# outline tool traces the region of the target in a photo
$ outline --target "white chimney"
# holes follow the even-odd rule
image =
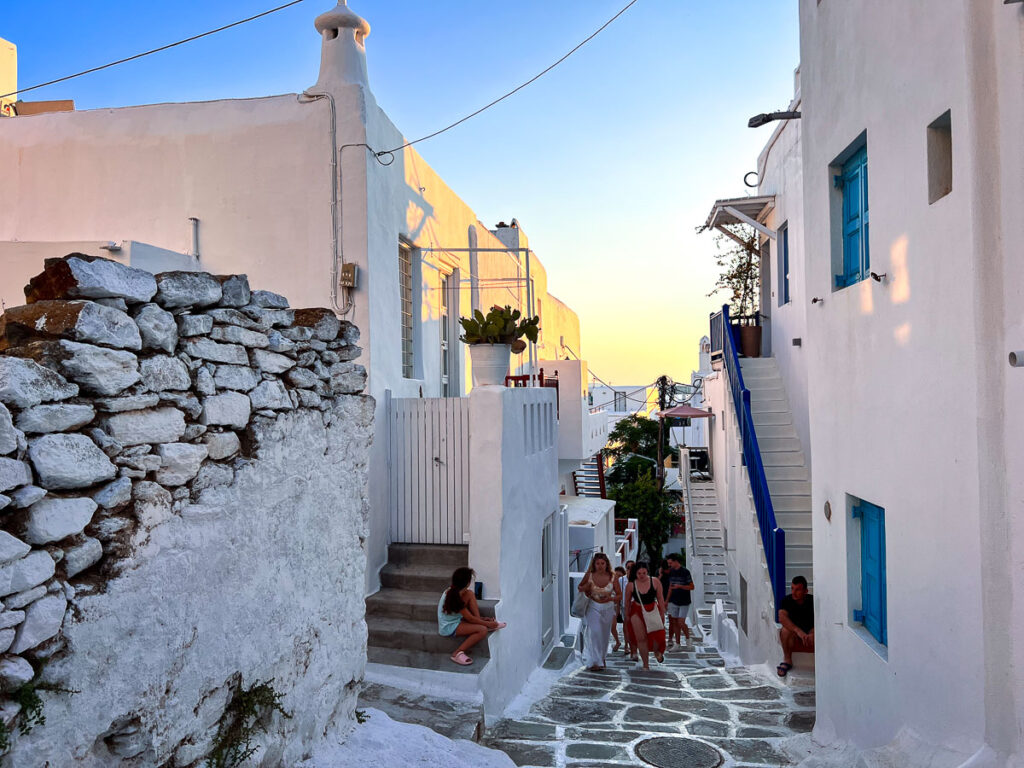
[[[317,83],[311,90],[316,91],[332,90],[340,86],[351,84],[368,86],[368,80],[365,53],[365,39],[370,31],[368,22],[347,8],[346,0],[339,0],[335,8],[318,16],[315,20],[315,26],[322,38],[322,51],[320,71]]]

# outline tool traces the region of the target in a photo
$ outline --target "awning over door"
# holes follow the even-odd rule
[[[775,195],[766,195],[754,197],[746,197],[716,200],[706,222],[706,227],[716,229],[742,245],[746,245],[735,233],[726,228],[731,225],[748,225],[763,235],[776,240],[776,231],[764,226],[763,221],[775,206]]]

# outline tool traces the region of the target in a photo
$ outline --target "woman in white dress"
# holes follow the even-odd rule
[[[589,670],[600,670],[605,668],[606,656],[612,625],[615,620],[616,606],[622,599],[620,588],[607,556],[602,553],[596,553],[593,557],[587,572],[578,589],[589,597],[591,601],[584,618],[586,628],[585,659]]]

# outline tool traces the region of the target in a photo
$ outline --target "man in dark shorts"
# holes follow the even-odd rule
[[[666,601],[669,620],[669,641],[681,645],[680,631],[689,642],[690,635],[686,620],[690,609],[691,601],[690,592],[694,589],[694,585],[691,573],[683,566],[681,556],[677,554],[671,554],[666,557],[669,565],[668,582]]]
[[[779,606],[780,639],[784,652],[784,662],[777,666],[777,674],[783,678],[793,666],[792,653],[797,652],[814,653],[814,618],[813,597],[809,592],[806,578],[799,575],[792,579],[791,593],[782,600]]]

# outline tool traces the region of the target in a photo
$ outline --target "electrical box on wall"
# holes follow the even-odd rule
[[[341,265],[339,280],[339,287],[354,289],[357,288],[358,278],[358,266],[353,263],[345,263]]]

